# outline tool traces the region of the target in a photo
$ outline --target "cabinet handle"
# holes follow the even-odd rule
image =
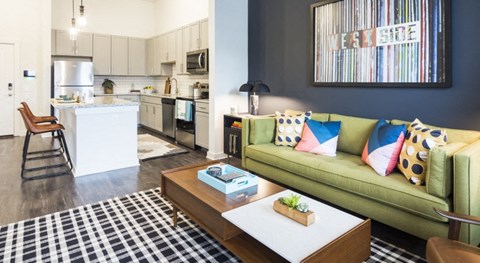
[[[229,134],[229,153],[232,153],[232,143],[233,135],[231,134]]]
[[[233,136],[233,145],[232,143],[233,147],[233,154],[236,154],[236,137],[238,136],[234,135]]]

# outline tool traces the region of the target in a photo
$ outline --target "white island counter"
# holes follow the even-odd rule
[[[140,165],[137,155],[137,113],[139,110],[139,103],[110,97],[95,97],[93,103],[62,103],[52,98],[51,105],[57,110],[59,110],[59,119],[65,128],[65,135],[67,144],[73,165],[73,172],[74,176],[80,176]]]

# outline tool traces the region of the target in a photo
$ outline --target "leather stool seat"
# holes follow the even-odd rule
[[[427,245],[427,257],[429,262],[446,263],[454,262],[469,263],[476,263],[480,262],[480,248],[472,246],[468,244],[453,240],[437,237],[433,237],[428,240]]]
[[[52,116],[35,117],[28,108],[28,104],[25,108],[25,104],[23,102],[24,108],[18,108],[27,130],[25,138],[22,156],[22,165],[21,178],[29,180],[55,176],[69,174],[73,166],[70,157],[63,132],[64,126],[56,122],[57,118]],[[52,132],[52,136],[55,132],[59,135],[53,138],[59,140],[60,147],[56,149],[51,149],[42,151],[28,152],[31,135],[42,134],[42,133]],[[62,163],[26,168],[27,161],[59,157],[63,155],[65,153],[67,160]],[[56,169],[57,167],[61,171],[52,172],[36,175],[26,175],[32,172],[50,169]],[[41,124],[46,122],[51,122],[48,124]],[[27,157],[33,155],[35,157]]]
[[[426,257],[428,262],[433,263],[454,263],[456,262],[461,263],[480,262],[480,248],[458,241],[460,231],[461,223],[480,225],[480,216],[465,215],[434,209],[436,213],[449,219],[449,229],[448,238],[434,237],[429,238],[426,247]]]

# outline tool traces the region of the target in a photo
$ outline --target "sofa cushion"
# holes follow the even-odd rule
[[[347,116],[336,114],[330,114],[330,121],[341,121],[341,126],[338,144],[338,150],[360,156],[367,141],[374,127],[378,120],[362,118]]]
[[[249,144],[255,144],[270,143],[274,141],[275,137],[275,117],[256,117],[258,118],[253,118],[249,120],[250,129],[249,138]]]
[[[434,196],[427,193],[424,186],[418,186],[412,185],[399,173],[393,173],[387,177],[377,176],[375,172],[368,166],[364,164],[359,156],[341,152],[337,152],[337,156],[333,157],[317,155],[296,151],[289,147],[281,147],[271,144],[253,145],[247,146],[245,150],[246,157],[274,166],[300,176],[353,193],[393,206],[402,210],[434,220],[440,220],[431,207],[435,207],[449,211],[451,209],[449,200]]]
[[[427,168],[427,162],[430,150],[437,146],[446,144],[447,140],[447,136],[444,130],[427,128],[420,120],[417,119],[408,126],[406,138],[400,154],[398,168],[412,184],[421,185],[425,183],[425,180]]]
[[[306,120],[303,130],[301,140],[294,149],[300,151],[323,155],[331,156],[335,156],[337,147],[338,136],[340,128],[341,122],[323,122],[312,120]]]
[[[426,187],[426,191],[430,194],[440,197],[446,198],[452,193],[453,161],[453,155],[459,150],[468,145],[463,142],[455,142],[453,143],[449,143],[446,145],[433,148],[430,152],[428,161],[427,162]]]
[[[380,176],[385,176],[391,173],[397,164],[399,154],[403,144],[406,132],[406,127],[404,124],[398,125],[391,125],[383,119],[380,119],[375,126],[365,146],[362,156],[362,160],[376,171]]]
[[[425,124],[428,128],[437,129],[441,128],[445,130],[448,135],[448,143],[461,142],[463,142],[469,144],[480,139],[480,131],[466,130],[455,129],[449,128],[443,128],[436,126]],[[410,123],[412,122],[394,119],[392,121],[391,119],[391,124],[396,124],[394,125],[403,124],[410,125]]]
[[[320,121],[324,122],[329,121],[330,115],[331,114],[325,113],[312,113],[311,119],[316,121]]]
[[[276,127],[275,144],[282,146],[296,146],[301,139],[301,135],[303,130],[303,128],[307,115],[306,113],[296,114],[291,115],[284,113],[276,112]],[[311,113],[309,111],[308,116],[310,117]]]

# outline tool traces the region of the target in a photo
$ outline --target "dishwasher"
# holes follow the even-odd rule
[[[175,111],[175,99],[169,98],[163,98],[161,99],[162,107],[162,116],[163,134],[172,138],[175,138],[176,125],[175,116],[174,117]]]

